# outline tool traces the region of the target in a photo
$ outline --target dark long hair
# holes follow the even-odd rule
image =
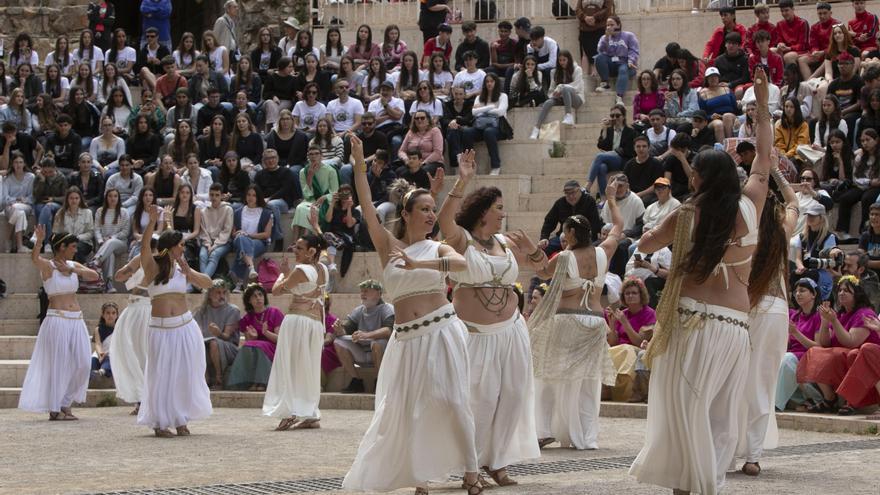
[[[834,163],[833,151],[830,143],[832,139],[840,139],[843,143],[841,153],[842,165],[847,178],[851,179],[852,175],[854,155],[845,133],[837,128],[833,128],[828,136],[826,144],[825,154],[822,160],[820,180],[827,180],[837,178],[832,176],[832,170]]]
[[[525,71],[526,67],[526,63],[529,59],[536,63],[536,68],[531,76],[533,81],[537,84],[538,82],[538,74],[540,73],[537,69],[537,59],[532,55],[527,55],[524,59],[518,72],[519,76],[517,80],[516,92],[521,96],[528,93],[528,77]]]
[[[783,114],[780,120],[780,125],[786,129],[798,129],[805,121],[800,107],[800,103],[797,98],[787,98],[783,104]],[[784,109],[784,103],[791,103],[794,108],[794,114],[790,120]]]
[[[499,188],[492,186],[479,188],[466,196],[459,211],[456,215],[455,222],[467,231],[472,231],[486,212],[490,209],[497,199],[502,198],[502,193]]]
[[[100,223],[103,225],[106,221],[106,216],[108,209],[108,202],[107,198],[111,192],[116,192],[117,196],[117,203],[114,209],[114,213],[113,224],[119,223],[118,222],[121,211],[121,203],[122,205],[121,197],[118,190],[115,188],[110,188],[106,190],[105,189],[103,202],[101,210],[102,212],[100,219]]]
[[[575,62],[570,51],[564,49],[560,49],[557,55],[557,62],[554,73],[554,80],[555,84],[568,84],[573,82],[574,67]],[[559,61],[561,57],[565,57],[568,61],[567,67],[563,68],[562,67]]]
[[[816,285],[810,284],[808,280],[800,279],[794,285],[792,291],[792,295],[798,287],[802,287],[810,291],[814,296],[814,300],[813,305],[809,313],[805,313],[799,309],[797,313],[803,314],[808,316],[814,314],[818,309],[820,302],[820,297],[818,289]]]
[[[170,249],[180,244],[183,239],[183,234],[175,230],[164,231],[160,236],[157,243],[157,247],[159,254],[153,257],[158,266],[158,271],[153,281],[153,285],[162,285],[167,284],[170,279],[172,274],[173,260],[170,253]]]
[[[143,198],[147,192],[153,193],[153,199],[151,205],[156,205],[156,191],[150,186],[144,186],[139,194],[132,220],[132,227],[136,232],[140,230],[140,219],[143,213],[145,207]]]
[[[194,202],[194,193],[192,188],[189,184],[183,183],[179,187],[173,203],[173,211],[172,215],[177,216],[179,209],[181,199],[180,198],[180,192],[185,188],[189,189],[190,196],[189,201],[187,207],[187,213],[185,218],[191,222],[191,224],[194,217],[194,213],[196,208]]]
[[[312,263],[317,263],[320,258],[322,251],[328,247],[327,243],[322,236],[318,236],[310,232],[300,236],[300,239],[304,241],[308,246],[310,248],[314,248],[316,251],[316,253]]]
[[[342,54],[344,47],[342,40],[340,29],[336,26],[332,26],[327,29],[325,41],[325,54],[328,56],[333,56],[334,52],[337,56]],[[331,32],[335,32],[338,36],[339,34],[338,40],[335,46],[331,43],[330,36]]]
[[[878,141],[872,154],[874,159],[874,162],[870,169],[868,169],[868,162],[870,157],[865,149],[864,150],[855,166],[854,176],[855,175],[861,176],[866,174],[870,178],[877,178],[880,174],[880,139],[876,130],[872,128],[868,128],[863,131],[859,137],[860,140],[862,136],[867,135],[876,141]]]
[[[758,242],[753,256],[748,288],[750,307],[756,307],[761,298],[768,293],[769,286],[779,280],[780,267],[788,267],[788,241],[783,224],[785,217],[785,209],[778,199],[775,191],[766,200],[759,224]],[[771,190],[775,188],[775,182],[771,182]]]
[[[397,82],[397,90],[417,87],[420,80],[420,70],[417,55],[411,50],[406,50],[401,56],[401,61],[399,65],[399,74]],[[403,61],[408,57],[412,57],[414,63],[411,69],[407,69]]]
[[[480,100],[482,104],[494,103],[499,100],[501,93],[501,84],[498,77],[493,73],[489,73],[485,76],[480,95]],[[490,78],[494,81],[494,86],[490,95],[488,88],[485,83],[485,80]]]
[[[568,246],[569,250],[591,245],[592,239],[591,225],[588,219],[583,215],[578,214],[568,217],[563,223],[563,231],[568,230],[573,230],[576,243]]]
[[[704,150],[694,157],[692,167],[699,175],[702,181],[700,188],[691,200],[704,215],[699,220],[694,229],[694,244],[684,264],[684,271],[693,275],[698,283],[705,282],[722,259],[729,241],[734,233],[739,209],[738,205],[741,195],[741,187],[735,164],[730,156],[726,152],[713,150]]]
[[[867,294],[861,285],[856,285],[850,280],[843,278],[838,283],[838,289],[842,286],[846,286],[853,292],[854,300],[853,311],[864,308],[871,308],[871,303]],[[845,311],[842,307],[838,313],[840,315],[844,315]]]
[[[679,98],[683,98],[690,90],[689,82],[690,82],[687,72],[679,68],[677,68],[672,71],[671,75],[679,75],[682,79],[682,83],[681,87],[677,90],[673,89],[670,81],[670,86],[669,91],[674,91],[678,94]]]

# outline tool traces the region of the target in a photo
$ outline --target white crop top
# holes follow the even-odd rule
[[[466,231],[467,245],[464,255],[467,265],[467,270],[460,272],[450,272],[449,276],[458,286],[467,287],[511,287],[516,283],[518,276],[518,264],[512,252],[508,247],[502,235],[494,234],[495,238],[505,250],[505,255],[490,255],[481,251],[470,233]]]
[[[146,287],[142,285],[144,278],[144,272],[142,266],[125,282],[125,286],[128,291],[130,291],[136,288],[146,289]]]
[[[158,285],[152,282],[147,286],[147,290],[150,297],[154,298],[161,295],[174,293],[185,294],[187,291],[187,283],[185,275],[176,262],[174,262],[172,275],[166,284]]]
[[[440,293],[446,294],[445,273],[429,269],[421,269],[407,270],[397,266],[399,262],[389,261],[383,271],[386,292],[390,301],[395,302],[403,298],[423,294]],[[410,245],[403,251],[410,257],[417,260],[437,258],[440,242],[426,239]]]
[[[53,265],[52,275],[42,283],[47,296],[51,297],[58,295],[75,294],[78,290],[79,286],[79,282],[77,274],[72,272],[68,275],[64,275]],[[67,261],[66,265],[72,269],[76,265],[71,261]]]
[[[573,252],[567,251],[559,254],[567,253],[564,258],[559,261],[563,262],[566,257],[568,261],[568,267],[567,276],[563,281],[562,286],[563,290],[584,289],[584,294],[581,301],[581,307],[587,307],[590,295],[596,290],[601,291],[605,284],[605,277],[608,266],[607,256],[604,249],[600,247],[594,248],[597,272],[597,275],[591,279],[586,279],[580,276],[580,273],[576,258]]]
[[[318,272],[314,266],[304,264],[296,265],[293,270],[300,269],[307,278],[307,282],[300,283],[289,289],[290,292],[302,300],[314,300],[323,306],[323,290],[325,289],[327,281],[329,277],[327,267],[322,263],[318,263],[324,274],[324,279],[325,283],[321,285],[318,284]]]
[[[758,221],[756,208],[752,200],[745,195],[742,195],[739,201],[739,210],[742,215],[747,227],[747,233],[740,238],[728,241],[727,246],[736,246],[743,247],[756,245],[758,240]],[[725,288],[729,288],[729,281],[728,268],[733,268],[748,264],[753,260],[751,255],[741,261],[731,262],[720,261],[713,271],[713,275],[722,274],[725,282]]]

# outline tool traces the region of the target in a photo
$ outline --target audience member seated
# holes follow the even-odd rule
[[[256,259],[261,257],[267,250],[271,236],[273,220],[271,210],[266,207],[265,201],[262,193],[258,186],[250,185],[244,190],[245,203],[243,207],[234,212],[233,227],[233,248],[236,258],[231,271],[236,277],[240,288],[247,282],[253,282],[257,280]]]
[[[338,170],[342,164],[344,156],[344,144],[342,138],[336,135],[333,129],[331,120],[327,117],[321,117],[316,121],[314,137],[309,141],[309,146],[313,145],[319,147],[322,151],[322,161]]]
[[[820,0],[816,5],[818,21],[810,27],[809,41],[810,49],[808,53],[798,58],[798,63],[803,79],[808,80],[815,76],[815,72],[823,65],[832,38],[833,28],[839,25],[843,28],[843,31],[849,31],[840,22],[832,17],[831,8],[831,4]]]
[[[155,191],[150,187],[143,187],[140,192],[137,203],[131,215],[132,234],[130,239],[129,252],[129,259],[133,259],[140,254],[143,234],[149,221],[149,211],[155,204]],[[159,217],[153,227],[154,237],[158,240],[158,237],[165,228],[164,210],[159,208]]]
[[[488,74],[485,79],[481,93],[476,99],[472,109],[474,120],[470,133],[471,141],[485,141],[490,160],[490,175],[499,175],[501,168],[500,154],[498,146],[498,141],[506,137],[502,136],[501,119],[506,119],[508,104],[508,98],[506,94],[501,92],[501,83],[495,74]],[[561,53],[559,57],[563,58],[565,54]]]
[[[429,67],[426,70],[425,78],[431,85],[436,96],[447,101],[451,95],[452,84],[454,80],[454,76],[450,70],[446,59],[440,54],[434,54],[430,59]],[[512,73],[512,67],[507,70]]]
[[[131,230],[130,215],[121,205],[119,192],[114,189],[107,189],[104,196],[103,204],[97,211],[94,218],[94,232],[95,254],[92,265],[101,267],[103,278],[106,282],[106,293],[116,293],[112,280],[116,272],[116,256],[126,255],[128,251],[128,241]]]
[[[503,20],[497,24],[497,33],[499,38],[492,42],[490,46],[490,60],[489,67],[485,69],[487,73],[491,72],[500,77],[505,77],[509,68],[513,68],[515,61],[515,54],[517,42],[510,36],[513,26],[509,21]],[[583,38],[583,30],[581,35]]]
[[[381,94],[381,85],[387,82],[393,86],[394,82],[388,79],[383,60],[379,55],[371,58],[358,94],[359,98],[365,102],[371,102],[379,98]]]
[[[308,148],[308,166],[299,171],[299,180],[302,191],[302,200],[296,206],[291,226],[294,239],[298,239],[303,233],[303,229],[312,231],[311,219],[313,206],[319,219],[329,206],[326,202],[332,199],[332,195],[338,191],[339,185],[337,172],[333,167],[323,162],[320,148],[313,145]]]
[[[690,164],[689,155],[692,140],[689,134],[683,133],[679,133],[670,143],[670,152],[663,161],[664,171],[664,176],[669,182],[672,196],[682,201],[690,195],[690,185],[691,177],[693,172]]]
[[[352,57],[355,64],[355,71],[365,71],[369,62],[372,58],[381,56],[381,49],[379,45],[372,40],[372,30],[367,24],[361,24],[357,30],[356,41],[348,49],[348,55]],[[448,34],[451,33],[451,28],[447,26],[448,29],[446,38],[448,41]],[[451,46],[449,46],[449,53],[451,53]]]
[[[789,99],[783,103],[783,116],[775,123],[775,136],[774,145],[779,152],[792,160],[797,159],[797,150],[798,146],[809,146],[809,128],[807,122],[804,117],[800,112],[800,107],[796,99]]]
[[[566,111],[561,124],[572,125],[576,124],[575,113],[585,100],[585,88],[582,69],[574,60],[570,52],[562,49],[557,56],[557,65],[550,73],[550,87],[548,93],[549,97],[542,105],[537,121],[530,134],[530,139],[537,139],[542,126],[553,106],[564,105]]]
[[[560,49],[558,43],[552,38],[545,35],[545,29],[541,26],[534,26],[530,28],[528,35],[529,42],[525,47],[525,53],[523,58],[528,55],[534,56],[538,62],[538,68],[543,74],[543,83],[545,88],[549,88],[550,76],[551,70],[557,67],[557,56]],[[638,56],[638,46],[636,41],[635,50]],[[616,26],[620,26],[619,19]]]
[[[211,184],[209,195],[209,203],[201,211],[201,225],[199,231],[200,240],[199,263],[199,271],[212,278],[216,272],[221,260],[229,253],[232,247],[231,242],[234,221],[232,208],[222,201],[222,187],[219,183]]]
[[[823,397],[806,408],[809,412],[826,413],[833,411],[838,403],[836,390],[846,376],[849,366],[856,358],[860,346],[865,343],[880,344],[880,335],[867,327],[866,322],[876,318],[876,313],[871,309],[868,297],[855,277],[844,277],[837,283],[837,297],[840,310],[836,315],[832,307],[820,306],[818,311],[822,320],[815,339],[819,345],[808,349],[797,366],[797,383],[816,383],[821,391]],[[845,403],[841,408],[844,414],[852,414],[852,407]]]
[[[652,307],[656,307],[669,274],[669,270],[672,264],[672,253],[668,246],[650,254],[646,254],[639,251],[636,244],[634,252],[626,262],[625,271],[625,276],[629,278],[635,278],[643,281],[648,292],[649,304]]]
[[[431,84],[426,80],[422,80],[417,83],[415,92],[416,96],[409,106],[409,114],[412,115],[421,110],[427,112],[431,117],[434,125],[438,125],[443,114],[443,103],[440,99],[435,97]]]
[[[704,74],[706,70],[706,65],[703,61],[698,59],[687,49],[681,49],[678,53],[677,60],[678,68],[686,72],[688,85],[693,89],[697,89],[703,87],[704,78]]]
[[[630,186],[628,178],[624,173],[616,176],[611,182],[616,185],[617,191],[615,196],[623,221],[624,232],[632,232],[638,221],[645,211],[645,207],[641,198],[630,190]],[[600,217],[604,223],[611,223],[610,208],[603,208],[600,214]]]
[[[782,56],[785,64],[797,64],[799,56],[809,54],[809,41],[810,27],[808,22],[795,14],[793,0],[780,0],[778,4],[782,18],[776,25],[777,43],[774,48],[775,52]]]
[[[801,235],[804,230],[806,224],[807,216],[805,212],[816,204],[820,204],[828,210],[833,208],[834,203],[829,193],[820,187],[820,183],[819,176],[815,170],[808,168],[804,168],[800,175],[800,184],[795,186],[795,193],[798,199],[799,205],[800,215],[794,231],[795,238]],[[832,137],[830,143],[831,152],[826,152],[826,157],[833,157],[835,152],[834,149],[839,146],[841,149],[845,144],[846,136],[840,135],[839,130],[837,135]],[[851,168],[851,151],[850,154],[850,170]]]
[[[119,313],[118,306],[112,302],[105,302],[101,308],[101,316],[98,324],[91,335],[94,342],[94,351],[91,357],[91,368],[92,376],[108,377],[112,378],[112,371],[109,351],[112,336],[117,318]]]
[[[213,182],[212,174],[209,170],[200,166],[198,154],[191,153],[186,156],[184,161],[185,167],[180,174],[181,176],[182,185],[187,185],[192,188],[194,197],[193,201],[197,207],[202,208],[206,206],[209,202],[209,190]]]
[[[292,113],[294,120],[294,126],[309,135],[314,136],[316,126],[319,120],[323,119],[327,113],[326,106],[318,100],[319,94],[319,89],[317,83],[313,82],[307,82],[303,88],[303,99],[297,102],[294,106]]]
[[[32,129],[32,117],[30,111],[27,109],[23,91],[19,88],[12,90],[8,102],[0,108],[0,123],[10,122],[16,126],[16,130],[20,132],[30,133]]]
[[[596,90],[600,92],[610,90],[609,78],[616,75],[616,92],[618,99],[622,99],[629,86],[629,78],[634,76],[638,67],[640,52],[639,42],[633,32],[623,31],[620,18],[614,14],[607,19],[605,33],[600,39],[596,59],[596,68],[599,74],[601,81]]]
[[[361,234],[361,212],[355,208],[352,187],[348,185],[342,185],[337,192],[333,194],[332,200],[328,202],[329,206],[320,221],[324,229],[316,229],[323,232],[323,236],[328,245],[327,252],[327,263],[331,278],[328,283],[328,292],[332,292],[337,277],[345,277],[352,260],[355,248],[358,243],[358,239]],[[336,255],[341,251],[341,261],[338,269],[336,263]]]
[[[232,132],[229,139],[230,151],[235,151],[238,155],[243,169],[250,174],[256,170],[261,161],[264,148],[264,143],[262,137],[256,132],[256,128],[248,115],[239,113],[235,118]]]
[[[375,116],[375,129],[382,132],[389,141],[392,156],[396,156],[401,143],[403,139],[402,134],[406,132],[403,122],[405,111],[403,100],[393,96],[394,85],[390,82],[386,81],[380,85],[380,97],[370,102],[367,111]]]
[[[238,352],[240,337],[239,327],[240,311],[236,306],[228,302],[228,290],[227,283],[221,279],[215,279],[211,288],[207,290],[203,302],[192,314],[193,319],[198,323],[204,338],[207,362],[206,377],[211,390],[223,390],[224,375],[235,359]]]
[[[876,274],[880,271],[880,204],[875,203],[870,206],[868,226],[861,235],[859,241],[859,251],[868,256],[867,268]]]
[[[371,196],[379,218],[380,222],[384,224],[388,215],[396,212],[396,202],[392,202],[391,193],[394,183],[398,180],[396,175],[391,169],[387,151],[381,149],[376,151],[374,157],[370,162],[367,176],[371,191]]]
[[[460,71],[464,66],[464,55],[469,51],[473,51],[477,56],[477,67],[481,69],[487,69],[490,65],[490,51],[489,44],[477,35],[477,27],[475,22],[471,21],[467,21],[461,24],[462,33],[464,37],[455,50],[455,60],[454,67],[456,71]]]
[[[401,62],[403,55],[409,50],[406,42],[400,39],[400,28],[395,24],[388,24],[385,28],[383,44],[381,46],[381,50],[382,56],[387,68],[391,70],[397,69]]]
[[[648,304],[649,300],[648,293],[643,281],[637,277],[624,280],[621,289],[623,309],[613,308],[606,309],[606,318],[610,327],[607,336],[610,354],[618,375],[617,383],[612,393],[613,400],[628,400],[632,402],[641,402],[647,399],[649,371],[636,372],[636,363],[643,348],[650,340],[656,321],[655,311]],[[633,388],[630,392],[630,382]],[[623,376],[629,377],[622,380]]]
[[[656,108],[649,113],[649,122],[651,126],[645,132],[644,136],[648,138],[649,142],[649,154],[662,160],[668,154],[669,144],[676,134],[676,131],[666,126],[666,115],[664,111]]]
[[[398,167],[395,171],[395,174],[417,188],[424,188],[429,189],[431,182],[431,176],[427,170],[423,167],[423,161],[421,156],[421,152],[417,149],[412,149],[406,155],[406,160],[403,165]]]
[[[794,264],[793,278],[796,280],[808,274],[818,281],[820,298],[824,301],[830,299],[833,282],[827,270],[822,269],[816,270],[807,268],[806,263],[813,258],[821,258],[820,253],[826,253],[837,244],[837,236],[830,230],[829,221],[824,206],[817,203],[810,206],[804,213],[806,217],[805,227],[801,235],[792,240],[791,245],[794,252],[793,260]]]
[[[264,391],[269,379],[277,343],[279,329],[285,315],[276,307],[270,306],[266,290],[260,284],[251,284],[245,289],[242,298],[246,314],[239,321],[239,333],[245,336],[245,340],[239,349],[229,370],[226,381],[226,389],[237,390]]]
[[[275,243],[275,251],[281,251],[283,238],[282,223],[281,215],[286,213],[295,207],[301,196],[299,181],[299,176],[289,168],[279,166],[279,160],[278,153],[272,148],[263,151],[263,168],[255,175],[254,182],[264,194],[266,199],[266,207],[272,211],[273,219],[272,239]]]
[[[747,38],[747,32],[745,27],[736,21],[736,10],[732,7],[723,7],[718,11],[723,25],[716,27],[706,44],[703,53],[702,59],[708,65],[712,65],[716,58],[725,53],[725,48],[730,35],[735,34],[739,35],[740,43]]]
[[[82,139],[72,128],[73,122],[70,116],[66,114],[61,114],[57,119],[58,132],[53,132],[48,135],[45,146],[46,152],[53,152],[53,159],[59,172],[67,177],[77,169],[76,161],[81,153],[82,147]]]
[[[700,110],[698,91],[688,84],[688,75],[684,70],[677,68],[672,71],[669,80],[669,88],[664,95],[665,102],[663,108],[665,114],[667,118],[667,125],[672,128],[678,131],[685,131],[690,127],[694,113]]]
[[[876,200],[880,191],[880,139],[874,129],[867,129],[860,136],[861,148],[856,151],[851,183],[843,192],[839,187],[835,192],[834,200],[839,205],[837,226],[836,230],[843,235],[848,235],[850,224],[851,211],[855,204],[861,202],[861,208],[860,227],[868,218],[869,208]]]
[[[281,110],[277,123],[270,132],[266,141],[266,149],[274,149],[278,156],[278,163],[279,167],[289,168],[294,172],[295,180],[298,180],[298,171],[306,162],[306,155],[309,139],[308,135],[294,127],[292,113],[288,110]]]
[[[563,197],[556,200],[544,218],[540,233],[540,240],[538,244],[549,256],[562,249],[561,240],[562,225],[571,215],[582,215],[590,221],[590,231],[594,241],[604,224],[599,216],[598,208],[595,201],[586,190],[582,189],[579,183],[575,180],[568,180],[563,187]]]
[[[535,107],[544,103],[547,99],[547,94],[543,88],[543,74],[537,68],[537,59],[532,56],[527,56],[523,63],[513,75],[510,85],[510,102],[512,107]]]
[[[50,238],[55,215],[65,201],[67,186],[67,180],[57,169],[54,159],[47,157],[40,161],[40,174],[36,175],[33,186],[34,215],[38,224],[45,228],[47,238]],[[51,249],[47,241],[44,241],[44,245]],[[40,246],[35,246],[35,249],[40,249]]]
[[[818,287],[815,281],[809,278],[801,278],[795,283],[793,292],[796,306],[789,310],[789,336],[787,349],[779,370],[775,401],[776,411],[783,411],[788,409],[790,404],[801,410],[807,409],[800,406],[806,402],[808,406],[823,398],[821,392],[812,384],[797,384],[797,369],[799,361],[809,349],[821,346],[816,340],[816,334],[819,330],[822,322],[819,311],[821,301],[818,292]]]
[[[247,172],[242,169],[237,153],[233,151],[228,151],[224,156],[224,164],[219,174],[219,182],[223,188],[223,201],[229,202],[234,210],[240,209],[244,203],[244,196],[245,190],[250,183],[250,178]]]
[[[639,75],[638,80],[638,92],[633,98],[633,126],[639,132],[644,131],[649,125],[649,112],[655,109],[663,109],[666,103],[664,92],[660,91],[657,79],[651,71],[647,70],[643,70]]]
[[[235,76],[232,79],[230,85],[230,94],[236,94],[243,91],[247,97],[248,107],[255,111],[262,102],[262,81],[260,75],[255,72],[252,68],[250,59],[246,58],[242,58],[237,67]]]
[[[179,187],[182,182],[180,178],[176,173],[174,160],[171,156],[166,154],[162,158],[158,169],[147,174],[144,179],[145,186],[148,186],[154,189],[156,194],[156,205],[164,206],[173,204]]]
[[[464,57],[465,64],[463,69],[456,74],[452,83],[453,87],[461,87],[465,89],[467,99],[474,99],[480,94],[486,74],[483,70],[477,67],[477,56],[475,52],[467,52]]]
[[[188,265],[195,270],[199,267],[200,245],[200,231],[202,223],[201,216],[201,209],[196,206],[192,187],[187,184],[182,184],[176,194],[173,206],[166,207],[166,227],[170,225],[174,230],[183,234],[184,249],[183,254]]]
[[[77,237],[75,261],[85,264],[93,249],[94,235],[93,211],[86,207],[81,191],[75,186],[70,186],[67,190],[64,200],[53,221],[53,232],[64,232]]]
[[[357,132],[360,128],[362,119],[364,112],[364,107],[362,102],[350,96],[349,91],[351,85],[350,81],[343,79],[337,79],[334,87],[336,92],[337,98],[329,102],[327,106],[327,114],[331,119],[333,123],[333,128],[336,133],[343,134],[347,132]]]
[[[680,45],[676,42],[669,42],[665,48],[665,56],[661,57],[655,64],[653,68],[653,73],[659,82],[663,87],[668,87],[669,83],[669,79],[674,69],[678,68],[678,63],[677,59],[678,53],[681,49]]]
[[[13,151],[21,153],[28,168],[33,168],[43,155],[44,150],[42,144],[34,137],[30,134],[17,131],[16,126],[12,123],[4,123],[2,126],[2,135],[0,135],[0,171],[8,171],[12,156]]]
[[[655,157],[651,156],[650,152],[650,142],[647,136],[639,135],[634,140],[635,157],[629,160],[625,165],[623,171],[628,180],[631,188],[646,206],[652,203],[657,199],[654,193],[654,185],[656,180],[663,177],[664,173],[664,169],[662,163]]]
[[[833,28],[831,36],[832,40],[826,53],[822,66],[813,73],[812,77],[819,79],[816,91],[816,99],[821,101],[827,93],[828,87],[833,80],[840,78],[840,60],[844,53],[850,56],[842,58],[845,60],[853,59],[853,72],[858,75],[861,61],[859,50],[853,45],[848,31],[841,24]],[[814,115],[818,116],[818,109],[814,107]]]
[[[789,64],[785,66],[783,73],[783,85],[780,92],[780,100],[778,104],[778,110],[772,113],[775,119],[781,118],[782,114],[782,108],[785,101],[793,98],[797,100],[801,109],[801,114],[805,116],[812,116],[813,98],[813,90],[808,82],[803,80],[799,70],[795,64]]]
[[[355,133],[363,144],[365,159],[368,163],[374,159],[378,150],[382,150],[388,153],[389,140],[385,134],[381,131],[376,131],[376,116],[371,112],[365,112],[361,120],[361,126],[358,132]],[[350,145],[347,139],[344,142],[344,159],[345,163],[340,170],[339,175],[339,179],[341,183],[352,184],[353,172],[353,165],[350,161]],[[386,155],[386,162],[389,160]]]
[[[854,129],[856,121],[860,115],[862,110],[860,105],[859,96],[864,83],[858,75],[854,65],[855,60],[852,56],[845,52],[838,55],[838,64],[840,72],[840,77],[836,78],[828,85],[827,94],[836,96],[840,103],[842,117],[847,123],[848,129]],[[854,136],[850,136],[851,142]]]
[[[733,128],[738,110],[735,96],[731,88],[721,84],[720,73],[718,69],[713,66],[705,70],[705,86],[698,91],[700,109],[704,110],[710,118],[710,126],[715,133],[716,141],[721,142],[724,138],[733,136]]]
[[[742,40],[738,33],[729,33],[725,38],[725,51],[714,60],[714,65],[719,71],[719,76],[722,84],[728,87],[734,94],[737,99],[741,99],[748,83],[751,81],[748,56],[741,48]]]
[[[757,66],[761,65],[765,67],[765,71],[772,83],[777,86],[781,85],[783,80],[784,64],[782,57],[770,49],[771,45],[771,35],[766,31],[761,30],[754,34],[754,42],[755,48],[750,53],[748,60],[748,66],[749,74],[753,74]],[[771,104],[774,99],[771,97]]]
[[[93,168],[93,158],[88,152],[80,154],[78,161],[78,172],[73,173],[68,180],[69,186],[77,186],[82,193],[84,203],[86,207],[95,210],[103,203],[104,197],[104,180],[102,174]]]
[[[585,190],[590,193],[594,181],[598,182],[598,190],[600,195],[604,192],[607,182],[607,177],[610,172],[617,172],[622,170],[625,163],[635,155],[634,144],[636,133],[626,122],[626,108],[622,105],[614,105],[609,112],[609,117],[602,119],[602,127],[596,148],[602,151],[596,157],[591,165]]]
[[[264,101],[265,122],[267,128],[273,127],[278,120],[280,111],[285,109],[290,111],[293,107],[293,103],[297,83],[296,78],[292,75],[293,71],[291,59],[285,56],[279,60],[277,71],[270,73],[268,79],[264,81],[262,97]]]
[[[657,199],[647,206],[642,218],[643,232],[658,226],[669,214],[680,206],[679,200],[672,196],[671,183],[669,179],[665,177],[658,177],[653,184],[653,194]]]
[[[865,58],[872,52],[878,49],[877,37],[878,29],[878,17],[866,10],[865,0],[853,0],[852,5],[854,12],[854,18],[848,21],[848,30],[853,36],[853,40],[856,46],[862,53]]]
[[[221,114],[216,114],[211,118],[208,128],[198,137],[197,142],[199,150],[199,158],[202,164],[212,172],[212,176],[218,173],[223,164],[223,158],[229,149],[229,137],[226,131],[226,118]],[[292,127],[292,117],[290,126]]]
[[[402,161],[407,161],[411,151],[417,150],[421,159],[421,164],[429,174],[433,174],[438,168],[443,168],[444,164],[444,142],[442,133],[439,127],[435,126],[427,112],[418,110],[412,117],[412,122],[398,152],[398,158]],[[477,124],[476,103],[475,104],[475,125]],[[504,103],[504,110],[506,113],[506,97]],[[492,105],[486,105],[491,111]]]
[[[718,142],[716,132],[717,128],[713,129],[710,124],[708,116],[703,110],[696,110],[692,117],[692,128],[690,134],[690,150],[694,152],[698,152],[705,146],[713,146]]]
[[[26,253],[30,251],[24,244],[24,237],[28,224],[28,218],[33,210],[34,204],[33,190],[35,178],[34,174],[29,172],[23,155],[17,151],[13,151],[10,169],[3,181],[3,193],[0,197],[0,205],[9,225],[10,237],[13,241],[10,245],[10,252]]]
[[[359,371],[360,368],[373,367],[378,371],[394,322],[394,307],[382,300],[383,287],[379,281],[368,279],[359,284],[362,304],[356,307],[349,315],[336,321],[334,328],[336,335],[334,346],[344,370],[352,377],[352,381],[342,393],[363,393],[365,389],[363,380]]]

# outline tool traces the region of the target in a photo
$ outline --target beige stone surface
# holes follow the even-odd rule
[[[100,491],[200,486],[211,484],[276,481],[339,477],[345,475],[372,414],[367,411],[324,410],[323,429],[274,433],[275,420],[261,417],[258,409],[217,409],[210,419],[191,423],[192,438],[155,439],[147,428],[137,426],[128,408],[77,409],[81,421],[48,423],[43,416],[11,410],[0,411],[0,494],[94,493]],[[820,454],[766,458],[762,463],[764,473],[759,480],[732,474],[726,493],[775,494],[877,493],[880,458],[880,450],[872,449]],[[600,494],[611,493],[644,494],[669,493],[654,487],[639,485],[620,468],[595,471],[520,477],[521,486],[490,491],[497,494]],[[601,418],[600,450],[583,452],[549,447],[536,462],[593,459],[634,456],[642,445],[645,420]],[[782,430],[782,445],[797,445],[852,440],[866,440],[870,437],[839,434],[810,433]],[[431,485],[431,493],[462,493],[452,482]],[[412,493],[404,489],[395,493]]]

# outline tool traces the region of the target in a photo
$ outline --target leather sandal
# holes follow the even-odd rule
[[[320,428],[320,420],[312,418],[313,419],[306,419],[302,421],[295,424],[292,429],[294,430],[303,429],[316,429]]]
[[[50,412],[49,415],[49,421],[58,421],[61,419],[60,416],[63,413],[59,412]]]
[[[164,429],[156,428],[155,430],[154,428],[154,433],[157,438],[171,438],[174,436],[172,432],[166,429]]]
[[[513,486],[518,485],[518,482],[509,477],[506,466],[497,470],[492,470],[487,466],[483,466],[482,468],[492,479],[498,486]]]
[[[184,425],[176,428],[177,436],[189,436],[192,434],[191,433],[186,425]]]
[[[297,419],[294,415],[291,417],[282,419],[278,426],[275,429],[275,431],[285,431],[289,429],[296,423]]]
[[[415,490],[415,495],[428,495],[428,489],[424,487],[416,487]]]
[[[556,439],[553,437],[548,437],[544,438],[538,439],[538,443],[539,449],[542,449],[548,445],[549,445],[556,442]]]
[[[761,472],[761,468],[758,462],[745,462],[741,470],[745,474],[751,476],[758,476]]]
[[[129,414],[129,415],[133,416],[137,416],[139,413],[140,407],[140,403],[138,402],[135,407]]]
[[[68,408],[61,408],[61,414],[63,414],[63,416],[59,417],[60,420],[67,421],[71,421],[78,420],[78,417],[74,416],[70,407],[66,407]]]
[[[466,490],[468,495],[481,495],[483,492],[483,487],[478,476],[475,482],[469,484],[466,480],[462,483],[462,487]]]

